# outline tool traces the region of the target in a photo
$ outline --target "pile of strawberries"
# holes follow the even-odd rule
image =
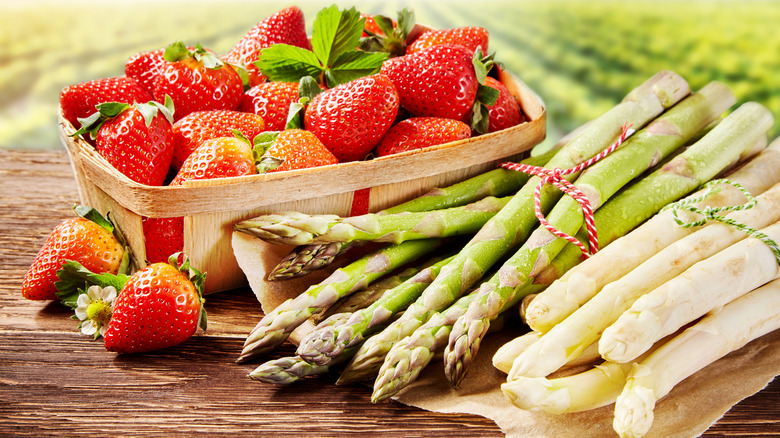
[[[231,177],[306,168],[379,157],[463,139],[511,127],[525,121],[519,103],[492,74],[494,62],[488,51],[488,32],[479,26],[425,31],[410,42],[410,35],[416,28],[411,11],[401,11],[395,20],[380,15],[370,16],[332,6],[317,13],[311,38],[306,34],[303,12],[297,7],[289,7],[259,22],[222,57],[204,47],[176,42],[165,48],[135,54],[126,61],[124,76],[100,79],[66,87],[60,94],[61,116],[78,129],[76,134],[94,146],[97,152],[126,177],[144,185],[180,185],[190,180]],[[81,271],[123,275],[116,260],[121,243],[110,241],[105,232],[82,230],[68,234],[55,230],[49,240],[60,238],[60,242],[45,245],[59,248],[55,256],[45,246],[25,279],[23,294],[30,299],[56,299],[56,274],[67,261],[79,262]],[[183,250],[183,218],[144,218],[147,261],[157,267],[154,275],[179,274],[192,277],[190,268],[182,269],[181,257],[170,259]],[[79,249],[72,249],[79,241],[97,240]],[[81,217],[73,220],[84,227],[89,220]],[[96,257],[113,263],[90,263]],[[118,351],[140,351],[132,348],[114,348]],[[120,289],[117,304],[126,294]],[[87,278],[85,285],[97,283]]]

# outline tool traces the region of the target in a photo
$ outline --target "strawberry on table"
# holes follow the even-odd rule
[[[162,185],[166,177],[173,155],[173,139],[171,126],[173,110],[170,99],[166,99],[166,107],[154,101],[144,104],[130,104],[111,102],[97,105],[98,112],[90,117],[76,134],[81,135],[89,132],[95,140],[97,152],[120,172],[138,183],[154,186]]]
[[[152,95],[143,88],[138,82],[126,76],[118,76],[89,81],[65,87],[60,93],[59,102],[63,117],[75,127],[80,127],[78,119],[88,117],[94,113],[97,104],[108,102],[117,102],[128,103],[147,102],[152,100]]]
[[[471,137],[471,127],[463,122],[451,119],[430,117],[418,117],[404,120],[393,126],[382,139],[376,148],[377,156],[385,156],[459,140]]]
[[[259,173],[266,173],[314,167],[338,163],[337,159],[321,142],[313,133],[299,129],[289,129],[284,131],[263,133],[254,139],[255,149],[255,156],[259,157],[257,166]]]
[[[269,128],[261,115],[246,112],[230,110],[211,110],[209,111],[198,111],[191,113],[175,122],[172,127],[174,150],[171,167],[174,171],[178,171],[187,157],[204,141],[214,138],[231,136],[234,129],[251,138]]]
[[[425,32],[406,48],[406,54],[415,53],[430,47],[443,44],[454,45],[460,45],[467,48],[473,53],[479,48],[484,53],[488,53],[489,32],[485,28],[474,26],[469,27],[462,27],[450,29],[433,29]]]
[[[264,82],[253,87],[246,91],[239,106],[239,111],[253,113],[259,115],[264,121],[268,130],[275,131],[283,130],[287,122],[287,117],[289,113],[291,104],[299,100],[298,90],[299,84],[296,82]],[[250,138],[255,137],[249,133],[244,133]]]
[[[516,99],[502,83],[493,77],[487,77],[484,84],[499,91],[495,104],[486,106],[489,112],[489,125],[488,132],[494,132],[514,126],[524,121],[525,118]]]
[[[340,162],[363,160],[373,149],[395,120],[399,106],[399,95],[390,78],[382,74],[375,74],[342,84],[318,94],[309,104],[304,117],[304,128],[315,134]]]
[[[116,299],[111,318],[104,336],[106,350],[122,353],[141,353],[165,348],[177,345],[189,339],[199,329],[206,330],[206,315],[203,305],[202,291],[205,275],[190,267],[188,259],[179,265],[179,255],[174,253],[166,263],[154,263],[136,272],[129,278]]]
[[[304,16],[300,8],[296,6],[291,6],[276,13],[266,18],[260,22],[247,33],[242,38],[223,58],[225,62],[242,65],[246,68],[249,76],[249,85],[253,86],[265,81],[265,77],[253,63],[259,59],[260,51],[274,44],[285,44],[309,50],[312,48],[306,32]]]
[[[54,228],[24,277],[21,292],[25,298],[33,300],[53,300],[58,298],[55,284],[58,280],[57,272],[67,260],[71,260],[79,263],[96,273],[114,273],[125,272],[129,267],[129,255],[120,236],[111,222],[89,207],[78,206],[73,208],[79,216],[75,218],[66,219]]]
[[[236,110],[243,94],[244,84],[238,72],[230,65],[223,62],[213,53],[196,44],[196,50],[190,50],[182,42],[176,42],[165,48],[164,57],[168,64],[163,69],[156,81],[154,91],[154,98],[161,103],[166,96],[170,96],[176,109],[174,120],[178,120],[191,113],[197,111],[225,109]]]
[[[389,77],[394,85],[400,98],[400,104],[414,116],[439,117],[467,121],[476,98],[479,84],[472,61],[474,54],[466,47],[455,45],[437,45],[412,54],[389,59],[382,66],[381,73]]]

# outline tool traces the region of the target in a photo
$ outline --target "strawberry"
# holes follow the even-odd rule
[[[104,336],[106,350],[122,353],[141,353],[165,348],[180,344],[190,338],[198,328],[206,329],[206,316],[203,306],[202,290],[205,275],[190,267],[187,259],[180,265],[178,261],[178,254],[173,254],[167,263],[154,263],[134,273],[128,280],[117,296],[111,318]]]
[[[414,150],[467,138],[471,136],[471,127],[463,122],[451,119],[428,117],[419,117],[404,120],[393,126],[382,139],[376,149],[378,157]]]
[[[235,69],[231,66],[222,62],[211,52],[198,45],[194,51],[189,50],[182,42],[176,42],[165,48],[164,57],[168,63],[157,78],[154,90],[154,96],[157,101],[163,102],[166,96],[170,96],[176,109],[174,120],[178,120],[191,113],[197,111],[224,109],[236,109],[243,94],[243,81]]]
[[[52,300],[58,298],[55,283],[58,279],[57,272],[66,261],[75,261],[92,271],[98,273],[116,273],[126,270],[129,263],[129,254],[125,249],[121,238],[111,222],[89,207],[78,206],[74,208],[79,217],[64,220],[52,230],[44,245],[35,258],[24,278],[20,292],[25,298],[33,300]]]
[[[190,154],[170,184],[174,186],[181,185],[186,181],[252,175],[257,173],[251,145],[246,139],[237,137],[220,137],[204,141]]]
[[[336,157],[341,162],[360,160],[364,159],[394,122],[399,109],[399,96],[390,78],[380,73],[353,80],[322,92],[312,99],[304,115],[304,127],[314,133]]]
[[[131,56],[125,63],[125,76],[132,78],[144,89],[153,96],[156,80],[168,63],[164,58],[165,47],[157,50],[139,52]],[[189,50],[193,51],[197,48],[190,45]]]
[[[472,60],[474,54],[466,47],[454,45],[437,45],[412,54],[389,59],[382,65],[381,72],[392,80],[400,98],[400,104],[414,116],[449,118],[467,122],[476,97],[479,84]]]
[[[484,84],[499,91],[495,104],[487,106],[489,113],[489,125],[488,132],[495,132],[518,124],[526,120],[516,99],[502,83],[493,77],[487,77]]]
[[[386,36],[385,32],[382,30],[373,15],[369,15],[360,13],[360,16],[365,19],[364,30],[361,37],[368,37],[372,35],[370,34],[381,36]],[[397,22],[394,20],[389,20],[394,30],[397,28]]]
[[[191,113],[175,122],[172,127],[174,150],[171,167],[174,171],[178,171],[184,161],[199,144],[206,140],[219,137],[232,136],[233,130],[238,130],[247,137],[251,138],[267,129],[264,119],[260,115],[231,110],[212,110],[208,111],[198,111]]]
[[[415,53],[430,47],[443,44],[454,45],[460,45],[468,48],[473,54],[479,47],[483,53],[488,53],[488,48],[489,34],[487,30],[481,27],[461,27],[450,29],[437,29],[429,30],[425,32],[406,48],[406,54]]]
[[[246,91],[239,106],[239,111],[254,113],[262,117],[265,122],[267,129],[273,131],[279,131],[285,129],[291,104],[299,99],[297,82],[266,82],[257,85]],[[250,138],[255,137],[249,133],[244,133]]]
[[[94,113],[96,105],[105,102],[117,102],[128,103],[147,102],[153,99],[151,94],[144,90],[142,86],[131,78],[124,76],[119,76],[94,80],[66,87],[61,91],[59,99],[62,116],[75,127],[80,127],[78,119],[88,117]]]
[[[265,81],[265,77],[253,63],[259,59],[260,50],[280,43],[311,50],[312,46],[306,33],[304,16],[302,10],[296,6],[291,6],[276,13],[266,18],[260,22],[241,38],[223,58],[225,62],[242,65],[246,68],[249,75],[249,85],[253,86]]]
[[[156,186],[162,185],[168,172],[173,154],[173,139],[171,127],[171,116],[172,110],[170,99],[167,99],[167,107],[153,101],[146,104],[105,103],[98,105],[98,112],[89,118],[76,134],[80,135],[90,132],[95,139],[97,152],[122,174],[141,184]]]
[[[146,260],[147,263],[156,263],[166,261],[172,254],[182,252],[184,248],[183,233],[184,225],[183,217],[157,218],[144,217],[142,220],[142,228],[145,240]]]
[[[258,169],[259,173],[265,173],[313,167],[339,163],[337,159],[321,142],[313,133],[299,129],[290,129],[285,131],[264,133],[255,138],[255,157],[259,156]]]
[[[406,50],[408,37],[414,26],[414,14],[408,9],[399,10],[397,21],[382,15],[370,15],[362,14],[360,15],[365,21],[361,39],[359,47],[363,50],[371,52],[385,52],[393,56],[399,56],[404,54]]]

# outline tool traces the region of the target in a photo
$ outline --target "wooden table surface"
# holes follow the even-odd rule
[[[249,288],[208,296],[206,307],[209,315],[208,333],[171,349],[140,355],[118,355],[106,351],[101,343],[79,333],[68,309],[55,302],[26,301],[19,292],[23,276],[54,225],[72,215],[71,206],[78,202],[75,182],[65,151],[0,151],[0,327],[0,436],[90,435],[95,436],[227,435],[258,436],[342,436],[347,435],[453,437],[504,436],[494,422],[478,416],[432,413],[390,401],[372,405],[369,386],[336,386],[334,376],[309,379],[284,389],[254,382],[246,376],[256,365],[238,365],[234,363],[247,333],[261,317],[260,307]],[[780,436],[780,382],[777,378],[762,391],[734,406],[703,436]],[[291,355],[294,349],[288,345],[276,353],[276,357]]]

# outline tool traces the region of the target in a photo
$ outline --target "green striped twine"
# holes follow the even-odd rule
[[[713,220],[721,222],[734,227],[750,236],[760,240],[766,244],[772,251],[780,265],[780,248],[777,243],[764,233],[754,228],[723,215],[720,213],[725,212],[747,210],[753,208],[758,202],[757,198],[752,195],[740,184],[727,179],[717,179],[709,182],[701,187],[705,190],[700,196],[681,200],[665,206],[662,210],[671,209],[676,223],[681,226],[687,228],[704,225],[708,221]],[[743,205],[716,207],[707,206],[700,208],[694,205],[702,201],[708,197],[721,191],[719,184],[730,184],[742,192],[748,201]],[[702,216],[698,221],[686,222],[678,217],[678,213],[681,209]]]

